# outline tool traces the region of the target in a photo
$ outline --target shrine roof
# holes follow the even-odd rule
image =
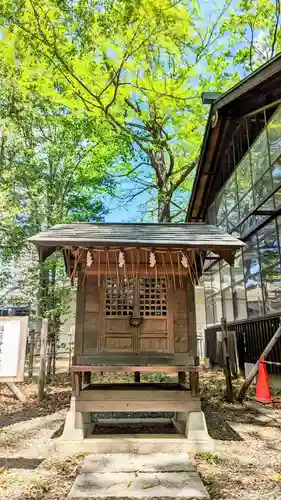
[[[73,223],[69,224],[62,224],[56,225],[29,238],[37,247],[48,247],[61,248],[65,247],[126,246],[130,245],[139,246],[183,247],[209,249],[223,248],[228,249],[236,249],[245,245],[238,238],[221,230],[216,226],[203,223],[187,223],[183,224],[165,223]]]

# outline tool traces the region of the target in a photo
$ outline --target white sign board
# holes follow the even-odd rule
[[[0,317],[0,382],[17,381],[22,381],[24,378],[24,366],[25,358],[26,342],[28,327],[28,317]]]

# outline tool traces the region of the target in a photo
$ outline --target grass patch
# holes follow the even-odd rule
[[[49,467],[45,467],[50,470],[52,470],[51,469],[56,471],[60,476],[63,476],[69,478],[75,478],[77,474],[78,469],[80,468],[84,459],[88,454],[89,453],[81,453],[71,457],[67,457],[61,460],[56,461],[49,464]]]
[[[220,462],[220,458],[218,454],[219,453],[206,452],[196,453],[195,457],[204,462],[210,465],[214,465],[215,466],[219,464]]]
[[[33,484],[25,494],[23,495],[22,500],[41,500],[46,499],[46,493],[48,493],[51,491],[53,483],[51,479],[45,480],[43,478],[40,482]]]

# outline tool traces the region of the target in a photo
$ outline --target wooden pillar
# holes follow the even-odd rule
[[[198,396],[200,391],[199,386],[199,372],[195,371],[189,373],[190,381],[191,396]],[[199,357],[195,357],[195,366],[199,366]]]
[[[140,383],[140,372],[134,372],[134,379],[135,383]]]
[[[178,372],[178,384],[182,384],[185,385],[186,383],[186,372]]]
[[[74,397],[75,396],[79,396],[80,393],[82,389],[82,373],[80,372],[74,372],[73,375],[73,385],[72,389]]]
[[[86,386],[90,384],[91,384],[91,372],[84,372],[83,375],[83,382],[84,386]]]

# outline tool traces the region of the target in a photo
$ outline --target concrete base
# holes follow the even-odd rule
[[[176,455],[159,453],[139,456],[131,454],[119,455],[109,455],[89,456],[85,458],[84,465],[69,494],[69,499],[110,499],[114,498],[127,499],[162,499],[171,500],[175,498],[184,500],[193,499],[208,499],[209,497],[203,484],[198,474],[190,462],[186,454]]]
[[[67,414],[63,434],[57,441],[56,448],[60,453],[72,453],[74,446],[77,453],[139,453],[141,454],[165,452],[168,445],[169,451],[174,453],[189,452],[212,452],[215,448],[215,441],[209,436],[204,413],[200,411],[185,413],[180,413],[171,421],[179,434],[147,434],[121,435],[113,434],[93,435],[92,433],[95,423],[91,422],[91,413],[76,412],[71,409]],[[103,423],[113,424],[113,418],[109,421],[103,420]],[[166,423],[167,419],[159,419],[165,421]]]
[[[94,428],[94,424],[91,420],[91,414],[89,413],[76,412],[71,408],[67,413],[63,433],[60,440],[67,441],[80,441],[91,434]]]
[[[215,449],[215,442],[210,436],[208,432],[206,421],[204,413],[202,411],[198,412],[190,412],[187,417],[185,432],[186,437],[188,442],[188,450],[195,453],[202,452],[213,452]]]

